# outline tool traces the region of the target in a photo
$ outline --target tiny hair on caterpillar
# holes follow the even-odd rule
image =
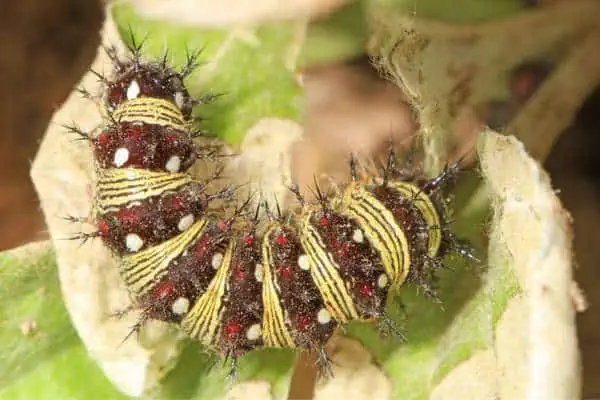
[[[436,297],[435,272],[444,266],[443,259],[448,253],[475,259],[469,246],[451,232],[443,192],[458,174],[460,160],[449,165],[431,179],[414,172],[412,165],[398,166],[396,153],[391,145],[381,174],[358,174],[356,159],[350,157],[350,181],[325,194],[315,182],[313,200],[304,199],[297,187],[291,189],[297,200],[296,207],[282,212],[277,205],[241,195],[233,186],[213,191],[209,183],[220,178],[220,170],[204,182],[194,177],[189,170],[200,160],[214,162],[214,149],[196,145],[194,138],[199,135],[192,113],[195,107],[215,99],[211,94],[195,101],[183,82],[198,64],[199,52],[191,53],[179,72],[169,65],[167,54],[160,61],[147,61],[141,56],[142,44],[132,41],[129,59],[120,60],[113,49],[106,49],[114,68],[110,76],[98,75],[105,89],[99,99],[105,123],[93,136],[72,126],[68,129],[90,143],[96,170],[92,218],[96,230],[79,238],[99,237],[119,261],[119,271],[141,315],[130,333],[135,333],[150,319],[176,324],[184,333],[232,361],[232,370],[238,357],[262,347],[316,351],[322,372],[332,372],[323,347],[336,330],[353,321],[371,321],[388,326],[391,322],[386,313],[387,298],[407,285],[416,285],[432,298]]]

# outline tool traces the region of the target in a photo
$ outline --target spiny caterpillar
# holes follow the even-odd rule
[[[449,166],[433,180],[418,177],[395,165],[396,154],[390,149],[387,164],[381,177],[359,178],[355,161],[351,161],[352,181],[333,194],[324,194],[315,186],[316,201],[306,201],[296,187],[292,189],[299,203],[298,209],[285,214],[268,212],[266,218],[260,218],[258,210],[248,210],[250,201],[243,202],[231,216],[212,209],[213,200],[234,200],[236,192],[226,189],[209,195],[206,184],[189,175],[188,170],[204,154],[192,139],[198,134],[191,129],[192,108],[197,102],[192,99],[182,81],[196,66],[197,54],[190,56],[184,68],[177,73],[165,62],[145,62],[140,55],[141,46],[133,45],[131,59],[123,62],[108,50],[115,67],[112,79],[100,76],[106,89],[102,99],[106,124],[95,136],[77,131],[91,143],[97,169],[93,219],[97,230],[85,237],[100,237],[120,260],[120,272],[142,313],[134,332],[149,318],[178,324],[186,334],[233,360],[251,350],[260,347],[297,348],[317,351],[325,369],[328,361],[322,348],[338,326],[357,320],[390,322],[385,313],[387,294],[408,282],[419,285],[429,294],[433,294],[432,280],[446,253],[453,251],[465,257],[472,257],[468,247],[455,238],[448,228],[442,189],[457,172],[458,163]]]

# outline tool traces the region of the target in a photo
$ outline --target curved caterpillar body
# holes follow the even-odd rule
[[[222,193],[208,194],[204,183],[199,182],[186,172],[201,155],[194,144],[190,124],[193,101],[182,83],[195,61],[191,60],[181,73],[176,73],[164,63],[143,63],[137,51],[128,63],[115,59],[115,78],[106,81],[107,90],[103,98],[108,125],[90,140],[97,165],[95,212],[96,233],[119,258],[122,277],[143,311],[140,324],[151,318],[178,324],[191,337],[233,358],[259,347],[302,348],[320,351],[336,328],[351,321],[384,319],[387,294],[407,282],[419,284],[431,291],[431,277],[447,250],[456,250],[464,256],[470,256],[468,250],[457,242],[446,226],[441,189],[457,170],[456,164],[431,181],[404,175],[393,163],[392,153],[383,178],[360,180],[356,178],[332,197],[319,194],[317,202],[307,202],[297,193],[301,205],[297,211],[284,216],[271,216],[265,220],[247,218],[245,204],[232,216],[211,217],[211,200],[222,197]]]

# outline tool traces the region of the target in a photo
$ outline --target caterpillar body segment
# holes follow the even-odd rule
[[[388,185],[394,190],[398,192],[403,198],[410,199],[429,229],[427,238],[428,246],[427,255],[430,257],[436,257],[442,244],[442,233],[441,229],[442,221],[437,208],[434,202],[420,187],[413,183],[398,181],[393,181]]]
[[[176,269],[175,265],[171,268],[171,263],[175,264],[179,262],[178,258],[188,251],[190,246],[203,231],[206,227],[207,223],[206,219],[200,219],[185,231],[174,237],[152,247],[139,251],[132,251],[133,254],[127,255],[122,258],[121,269],[123,277],[126,283],[133,292],[140,295],[152,290],[154,283],[158,281],[170,271]]]
[[[265,344],[274,347],[288,347],[317,348],[327,341],[333,332],[337,324],[335,319],[330,313],[326,299],[311,275],[311,258],[300,243],[296,230],[291,227],[279,222],[274,222],[267,228],[262,241],[262,265],[264,273],[263,292],[264,315],[263,328]]]
[[[122,103],[140,98],[161,99],[172,103],[178,108],[186,121],[190,120],[193,108],[197,102],[191,97],[183,82],[185,76],[168,67],[166,63],[148,62],[141,61],[137,56],[132,59],[122,62],[120,67],[116,69],[114,78],[108,83],[104,96],[104,100],[108,112],[114,112]]]
[[[411,267],[411,255],[409,249],[410,244],[406,233],[394,218],[393,211],[387,208],[368,189],[368,185],[357,183],[352,183],[345,189],[340,206],[343,214],[357,221],[362,228],[361,231],[380,254],[387,274],[392,284],[397,287],[403,283]]]
[[[157,172],[175,173],[188,170],[196,161],[199,156],[190,133],[175,127],[152,124],[137,119],[131,122],[111,123],[92,138],[94,155],[99,168],[103,169],[132,167]]]
[[[221,326],[220,335],[216,349],[228,357],[235,358],[255,348],[263,346],[263,333],[264,329],[262,325],[264,311],[262,298],[263,282],[260,242],[252,228],[243,233],[233,233],[232,240],[234,247],[231,259],[230,273],[225,295],[223,300],[225,304],[223,313],[221,315]]]
[[[226,293],[226,287],[228,282],[231,269],[231,261],[233,250],[233,243],[229,242],[223,253],[219,252],[213,254],[211,261],[211,266],[215,271],[211,280],[208,286],[194,301],[190,311],[186,313],[181,323],[183,329],[189,336],[202,342],[208,346],[217,347],[219,334],[222,328],[221,320],[221,316],[224,310]]]
[[[223,277],[227,275],[231,253],[229,243],[229,235],[223,233],[214,222],[203,219],[197,224],[202,224],[201,229],[196,229],[201,225],[194,225],[181,235],[191,235],[193,239],[187,243],[187,247],[183,251],[173,254],[166,274],[162,275],[161,279],[155,280],[151,290],[145,292],[139,301],[145,313],[153,318],[169,322],[182,323],[187,315],[201,298],[206,294],[202,304],[210,303],[210,299],[214,297],[214,292],[222,289]],[[203,332],[204,326],[198,327],[188,319],[184,327],[190,336],[194,336],[204,342],[213,343],[214,338],[206,334],[200,338],[198,332]]]
[[[326,280],[330,283],[324,286],[320,293],[327,293],[329,297],[325,297],[332,313],[340,323],[356,320],[369,320],[377,318],[383,313],[391,283],[391,278],[386,271],[383,254],[375,247],[367,232],[367,227],[356,219],[350,218],[330,208],[324,207],[315,209],[306,215],[303,221],[301,242],[311,257],[311,273],[316,282]],[[335,312],[341,308],[346,313],[341,316]],[[327,278],[323,278],[325,272],[331,274]]]
[[[146,97],[138,97],[131,100],[120,103],[116,108],[112,114],[112,118],[119,123],[132,123],[136,122],[149,125],[164,126],[169,127],[175,130],[184,131],[188,128],[183,115],[177,106],[170,101],[158,98]]]
[[[267,229],[265,236],[266,240],[262,245],[262,257],[266,262],[262,262],[261,265],[263,284],[262,298],[264,310],[263,321],[263,332],[265,344],[270,347],[284,348],[286,347],[291,348],[295,347],[295,343],[290,333],[290,323],[289,318],[286,314],[280,298],[280,288],[277,281],[273,264],[274,260],[272,247],[269,238],[272,234],[271,231],[276,232],[279,228],[274,226]],[[289,239],[282,231],[278,233],[286,245]],[[295,253],[298,254],[297,247]]]
[[[109,169],[101,170],[98,175],[98,180],[96,194],[96,210],[100,213],[118,210],[146,200],[163,196],[164,194],[174,192],[187,186],[192,184],[193,181],[190,176],[182,173],[173,174],[158,172],[154,172],[142,169],[128,168],[122,169]]]

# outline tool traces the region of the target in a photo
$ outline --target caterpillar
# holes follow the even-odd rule
[[[181,71],[175,71],[166,61],[152,62],[141,59],[141,45],[133,44],[130,59],[123,61],[107,48],[115,70],[110,78],[100,76],[105,88],[101,101],[106,124],[94,135],[72,129],[89,141],[97,169],[93,220],[97,230],[85,237],[99,237],[120,260],[120,273],[142,314],[132,332],[137,331],[149,318],[176,324],[192,339],[197,340],[233,361],[253,349],[264,347],[307,349],[318,353],[324,370],[329,366],[323,348],[336,329],[352,321],[390,322],[385,310],[388,294],[408,283],[422,286],[427,294],[434,295],[435,271],[443,266],[443,257],[451,251],[468,258],[474,258],[469,246],[454,236],[448,225],[443,189],[457,174],[459,162],[449,165],[436,177],[428,179],[396,164],[396,154],[391,146],[383,173],[373,177],[360,177],[353,157],[350,162],[351,181],[333,193],[323,193],[315,182],[315,200],[305,200],[297,188],[291,188],[298,201],[297,209],[284,213],[273,211],[264,201],[251,210],[249,198],[229,214],[213,207],[215,200],[240,203],[231,187],[210,194],[207,184],[192,177],[188,171],[198,160],[207,156],[193,141],[199,133],[192,128],[194,106],[211,98],[193,100],[183,82],[195,67],[198,54],[191,54]],[[260,217],[260,207],[267,211],[267,217]]]

